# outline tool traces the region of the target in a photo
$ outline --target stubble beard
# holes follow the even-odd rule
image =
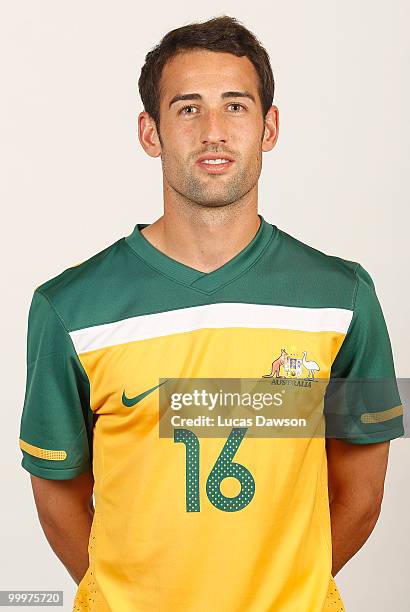
[[[246,167],[238,166],[240,162],[235,161],[233,166],[227,172],[233,176],[208,174],[189,165],[178,162],[168,163],[166,154],[161,156],[163,172],[169,186],[183,198],[193,204],[205,207],[215,208],[230,205],[241,200],[254,186],[257,182],[261,173],[262,157],[260,153]],[[203,177],[198,176],[199,171],[204,173]]]

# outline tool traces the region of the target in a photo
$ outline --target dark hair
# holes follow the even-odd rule
[[[159,110],[160,104],[160,82],[163,69],[169,59],[181,52],[197,49],[205,49],[217,52],[227,52],[239,57],[247,56],[255,68],[259,78],[259,85],[258,89],[264,118],[272,104],[274,93],[274,80],[268,54],[255,36],[235,18],[225,15],[212,18],[205,22],[188,24],[168,32],[154,48],[147,53],[138,82],[139,90],[144,109],[154,120],[159,134],[160,116]]]

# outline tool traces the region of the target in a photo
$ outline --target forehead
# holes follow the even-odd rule
[[[249,90],[256,94],[258,86],[258,75],[252,63],[246,56],[238,57],[229,53],[197,49],[190,51],[184,51],[171,58],[164,67],[161,78],[161,97],[164,102],[170,99],[177,93],[213,91],[219,95],[220,91],[231,90]]]

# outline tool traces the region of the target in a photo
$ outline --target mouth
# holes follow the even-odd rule
[[[234,164],[234,160],[229,158],[221,157],[219,158],[204,158],[197,161],[196,165],[206,172],[210,174],[221,174],[225,172]]]

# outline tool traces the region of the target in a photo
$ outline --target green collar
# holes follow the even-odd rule
[[[239,275],[251,266],[263,251],[272,237],[277,235],[277,228],[263,219],[262,215],[258,214],[261,222],[257,232],[254,237],[246,247],[230,260],[220,267],[208,273],[197,270],[170,257],[152,245],[143,235],[140,230],[148,226],[150,224],[138,223],[131,234],[125,238],[129,246],[144,260],[152,267],[181,283],[208,293],[217,289]]]

